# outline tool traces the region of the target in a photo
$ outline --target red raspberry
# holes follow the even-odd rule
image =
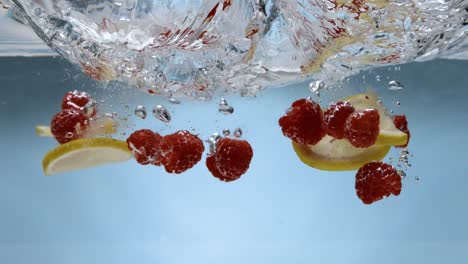
[[[407,120],[405,115],[398,115],[393,117],[393,120],[396,127],[397,128],[403,132],[407,134],[407,141],[405,145],[396,146],[396,147],[401,148],[406,148],[408,145],[410,137],[410,132],[408,128],[408,125]]]
[[[158,166],[162,164],[159,162],[160,156],[160,147],[162,136],[159,134],[147,129],[143,129],[134,132],[130,135],[126,141],[129,149],[133,152],[135,158],[139,164],[144,165],[152,164]]]
[[[392,194],[396,196],[400,194],[402,186],[401,177],[393,166],[382,162],[375,161],[366,164],[360,168],[356,175],[356,180],[355,187],[357,195],[363,202],[365,204],[370,204],[386,197]]]
[[[279,124],[281,127],[284,135],[294,141],[300,144],[308,144],[313,145],[317,143],[325,136],[325,132],[323,128],[323,113],[319,105],[315,102],[308,99],[301,99],[294,102],[290,110],[283,116],[279,120]]]
[[[214,176],[219,179],[226,182],[237,180],[248,170],[253,155],[253,151],[250,145],[247,141],[227,138],[222,138],[217,142],[215,154],[207,157],[206,163],[208,168],[213,175]]]
[[[366,148],[374,145],[378,137],[379,133],[379,125],[380,119],[379,112],[375,109],[365,109],[365,110],[352,113],[346,121],[345,128],[345,133],[346,137],[351,144],[355,147],[362,148]]]
[[[92,99],[88,93],[75,90],[76,91],[71,91],[66,93],[63,98],[62,103],[62,110],[69,109],[77,110],[78,111],[83,112],[85,111],[85,107]],[[89,117],[93,117],[96,113],[96,109],[94,108],[90,114],[89,112]],[[87,113],[84,114],[88,115]]]
[[[207,156],[206,161],[206,166],[213,176],[223,181],[224,181],[228,182],[234,180],[224,176],[219,170],[216,163],[216,154],[211,154]]]
[[[64,110],[54,115],[51,121],[51,131],[54,136],[59,143],[63,144],[76,139],[80,138],[87,128],[89,122],[87,117],[81,112],[73,110]]]
[[[194,135],[187,131],[179,131],[177,132],[163,137],[161,143],[161,161],[168,173],[174,173],[179,174],[191,168],[200,161],[204,150],[204,146],[202,140],[198,136]]]
[[[347,119],[355,110],[353,106],[348,102],[339,101],[335,104],[331,104],[324,112],[324,128],[327,134],[337,139],[341,139],[345,138],[345,124]]]

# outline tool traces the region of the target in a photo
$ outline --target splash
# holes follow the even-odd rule
[[[150,93],[166,96],[183,96],[205,100],[211,98],[214,93],[238,93],[244,96],[252,96],[267,86],[275,86],[307,78],[323,79],[327,85],[335,83],[361,70],[379,66],[439,58],[468,59],[468,0],[403,0],[399,1],[379,0],[149,0],[96,0],[92,1],[52,0],[35,1],[27,0],[13,0],[13,5],[43,40],[57,52],[82,68],[86,74],[97,80],[120,80]]]

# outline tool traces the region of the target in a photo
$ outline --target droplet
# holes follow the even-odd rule
[[[236,128],[233,133],[235,137],[239,138],[242,137],[243,132],[242,132],[241,128]]]
[[[393,80],[388,83],[388,89],[391,90],[402,90],[404,87],[405,86],[398,81],[394,80]]]
[[[321,80],[316,80],[318,81],[314,81],[309,84],[309,91],[313,92],[317,94],[320,90],[324,88],[325,86],[324,82]]]
[[[230,130],[226,128],[224,129],[223,130],[223,135],[225,136],[229,136],[230,134]]]
[[[145,119],[147,116],[147,112],[145,107],[141,105],[137,105],[134,111],[134,112],[136,116],[142,119]]]
[[[174,98],[170,98],[169,101],[169,103],[174,104],[179,104],[182,103],[178,100]]]
[[[156,105],[153,109],[153,115],[160,120],[166,123],[169,123],[171,120],[171,116],[169,112],[164,106],[160,105]]]
[[[376,77],[375,77],[377,82],[380,82],[382,78],[381,77],[380,75],[376,75]]]

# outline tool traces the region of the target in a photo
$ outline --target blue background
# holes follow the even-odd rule
[[[468,122],[468,62],[442,60],[404,65],[398,71],[393,67],[377,69],[354,77],[334,93],[322,92],[323,103],[372,88],[396,112],[407,114],[412,134],[410,149],[412,167],[404,180],[402,194],[365,207],[356,196],[354,186],[354,172],[335,173],[318,171],[302,164],[291,149],[290,142],[282,136],[277,121],[294,99],[309,95],[306,83],[266,90],[254,98],[226,97],[235,108],[235,113],[227,117],[217,112],[218,99],[211,102],[184,102],[180,105],[172,105],[157,97],[147,95],[125,86],[109,85],[104,87],[89,80],[63,60],[50,58],[0,58],[0,65],[0,249],[0,263],[219,263],[468,263],[468,157],[466,153]],[[160,168],[139,166],[135,161],[48,177],[43,176],[41,162],[43,155],[57,145],[53,139],[39,138],[34,133],[35,125],[48,123],[52,115],[59,110],[61,98],[65,92],[73,89],[89,91],[108,105],[100,111],[117,111],[122,118],[129,113],[131,130],[146,127],[166,133],[173,131],[192,128],[204,138],[226,127],[232,129],[242,127],[255,152],[251,168],[239,181],[227,184],[212,178],[202,162],[189,172],[181,175],[168,175]],[[146,120],[137,120],[131,112],[138,103],[150,108],[159,102],[172,110],[173,120],[169,127],[149,115]],[[401,91],[388,91],[387,82],[393,79],[401,81],[406,87]],[[395,100],[402,102],[400,108],[391,103]],[[374,77],[378,74],[383,78],[379,83]]]

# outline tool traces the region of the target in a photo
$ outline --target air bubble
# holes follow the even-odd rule
[[[169,123],[171,120],[171,116],[169,112],[164,106],[160,105],[156,105],[153,109],[153,115],[158,119],[166,123]]]
[[[215,153],[216,149],[216,144],[221,138],[221,137],[218,133],[214,133],[205,141],[209,144],[209,148],[210,154],[211,154]]]
[[[170,98],[169,101],[169,103],[174,104],[179,104],[182,103],[178,100],[174,98]]]
[[[145,107],[141,105],[137,105],[134,111],[134,112],[136,116],[142,119],[145,119],[147,116],[147,112]]]
[[[223,130],[223,135],[225,136],[229,136],[230,134],[230,130],[226,128],[224,129]]]
[[[394,80],[393,80],[388,83],[388,89],[391,90],[402,90],[404,87],[404,85],[398,81]]]
[[[97,102],[94,100],[89,100],[87,104],[86,105],[82,107],[82,111],[84,112],[87,117],[91,117],[96,111]]]
[[[65,138],[69,139],[73,137],[74,135],[75,134],[71,132],[67,132],[65,135]]]
[[[226,114],[232,114],[234,112],[234,108],[231,106],[229,106],[228,102],[223,98],[222,97],[219,103],[219,106],[218,111],[223,113]]]
[[[319,91],[323,89],[325,86],[324,82],[321,80],[316,80],[318,81],[311,82],[309,85],[309,91],[314,93],[319,94]]]
[[[243,131],[242,132],[241,128],[236,128],[233,133],[234,136],[238,138],[242,137]]]
[[[382,78],[381,77],[380,75],[376,75],[376,77],[375,77],[377,82],[380,82]]]

